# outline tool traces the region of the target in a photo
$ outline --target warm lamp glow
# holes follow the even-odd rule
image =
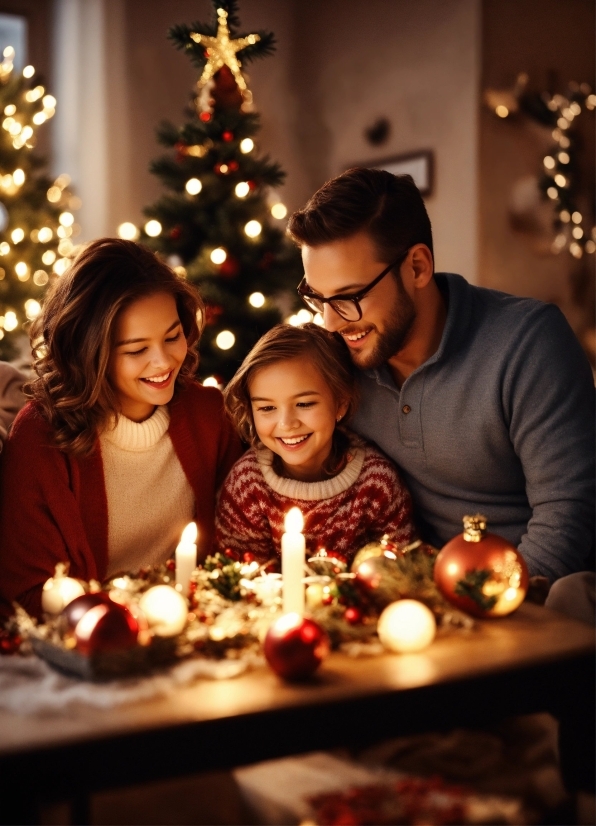
[[[298,533],[302,532],[304,525],[304,519],[301,510],[297,507],[293,507],[287,512],[284,522],[284,531],[287,533]]]
[[[378,622],[377,632],[382,644],[391,651],[402,653],[416,652],[424,649],[433,641],[436,631],[436,622],[433,614],[425,605],[415,600],[403,599],[389,605],[382,613]]]

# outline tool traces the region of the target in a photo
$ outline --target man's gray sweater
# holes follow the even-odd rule
[[[500,534],[520,548],[532,575],[543,575],[552,580],[587,567],[593,554],[594,528],[594,384],[589,364],[562,313],[555,306],[473,286],[456,274],[436,274],[437,283],[448,304],[446,324],[438,351],[397,387],[387,366],[359,373],[361,401],[352,425],[357,432],[374,442],[400,466],[414,500],[417,523],[424,539],[439,547],[462,530],[462,516],[479,511],[487,516],[489,531]]]

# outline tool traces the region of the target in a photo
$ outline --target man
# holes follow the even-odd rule
[[[489,530],[505,537],[521,549],[531,574],[552,580],[590,567],[594,533],[594,388],[589,364],[562,314],[555,306],[469,285],[461,276],[434,272],[431,226],[423,201],[410,176],[394,176],[381,170],[353,169],[325,184],[289,222],[289,232],[302,249],[305,276],[298,290],[310,308],[322,313],[325,326],[342,336],[360,373],[361,402],[352,427],[379,445],[401,468],[413,495],[418,526],[424,539],[439,547],[462,530],[462,516],[481,511],[488,519]]]

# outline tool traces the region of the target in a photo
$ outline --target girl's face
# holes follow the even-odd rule
[[[259,369],[249,382],[249,391],[255,428],[261,442],[281,458],[286,473],[289,477],[305,481],[315,481],[325,478],[321,471],[322,466],[331,451],[333,434],[337,418],[343,415],[348,405],[344,402],[338,402],[333,396],[322,375],[310,359],[295,358]]]
[[[175,381],[187,353],[187,344],[173,296],[166,293],[157,293],[136,301],[120,313],[115,322],[115,341],[108,370],[108,376],[119,400],[121,414],[134,421],[139,422],[151,416],[157,405],[167,404],[173,396]]]

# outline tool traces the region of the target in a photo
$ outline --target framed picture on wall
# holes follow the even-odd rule
[[[395,175],[410,174],[423,197],[432,194],[434,165],[432,150],[422,150],[415,152],[396,156],[363,165],[373,168],[385,170]]]

